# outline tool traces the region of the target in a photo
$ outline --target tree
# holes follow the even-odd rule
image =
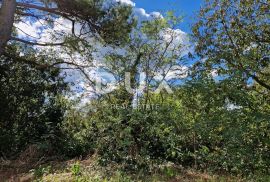
[[[196,52],[204,61],[201,62],[205,69],[217,71],[220,77],[233,77],[238,78],[240,83],[245,87],[250,79],[261,87],[269,92],[270,88],[270,85],[268,81],[270,76],[267,72],[269,69],[270,39],[270,26],[269,22],[270,14],[270,5],[269,1],[261,0],[206,0],[205,5],[200,11],[197,22],[193,28],[194,37],[196,44]]]
[[[40,69],[36,69],[36,67],[26,63],[12,60],[12,58],[7,58],[2,56],[0,60],[0,82],[1,86],[0,93],[1,94],[0,103],[0,151],[1,156],[11,157],[23,150],[28,145],[41,143],[47,145],[47,147],[51,147],[58,142],[61,135],[60,125],[63,120],[65,109],[64,105],[59,104],[58,100],[64,92],[66,88],[66,84],[63,82],[63,78],[59,76],[60,70],[56,68],[52,68],[44,70]],[[29,55],[24,57],[25,60],[32,60]]]
[[[97,36],[107,43],[120,44],[125,41],[127,33],[131,31],[133,24],[132,18],[130,18],[131,11],[131,7],[117,3],[112,5],[108,8],[103,8],[104,0],[36,0],[29,2],[30,1],[3,0],[1,2],[0,17],[0,55],[2,55],[6,49],[7,42],[11,41],[16,42],[21,42],[28,45],[35,46],[33,45],[42,46],[63,46],[69,43],[67,39],[62,42],[52,43],[54,42],[41,42],[37,39],[33,41],[29,41],[28,39],[23,39],[16,37],[15,38],[13,33],[17,30],[13,23],[20,21],[24,21],[26,17],[33,21],[39,21],[44,20],[44,28],[50,25],[55,19],[60,17],[68,20],[72,22],[71,35],[67,35],[77,40],[82,40],[86,34],[93,36],[93,35]],[[80,24],[80,30],[79,34],[76,34],[76,24]]]
[[[170,108],[161,106],[161,108],[154,108],[161,103],[156,102],[152,91],[156,90],[161,82],[165,80],[169,82],[168,74],[178,80],[184,77],[185,73],[182,69],[184,57],[186,54],[188,46],[184,44],[188,36],[179,30],[173,30],[174,25],[178,24],[181,18],[175,17],[171,12],[166,18],[160,17],[154,18],[153,20],[140,23],[131,34],[127,45],[121,49],[117,48],[105,53],[104,63],[100,70],[110,74],[115,79],[116,89],[109,93],[103,94],[95,100],[93,99],[86,108],[90,111],[85,117],[88,124],[88,137],[83,137],[94,139],[96,150],[102,158],[101,163],[106,164],[110,161],[122,163],[135,170],[149,167],[152,160],[159,163],[167,158],[171,157],[172,148],[170,144],[174,139],[175,133],[170,133],[172,127],[171,122],[173,120],[170,114]],[[140,79],[140,73],[144,73],[142,77]],[[162,89],[161,93],[166,92]],[[127,78],[127,72],[129,73]]]
[[[175,16],[173,12],[168,12],[167,17],[157,17],[150,21],[141,22],[133,31],[130,35],[128,43],[123,49],[116,49],[113,51],[107,53],[104,57],[106,58],[103,69],[113,74],[116,81],[116,84],[121,91],[126,92],[125,94],[121,92],[122,98],[122,104],[124,103],[131,107],[132,107],[132,101],[142,98],[144,99],[144,104],[150,104],[149,96],[151,92],[157,91],[164,91],[165,85],[169,87],[170,80],[180,79],[186,76],[186,72],[184,63],[184,59],[189,49],[188,36],[178,29],[173,29],[181,22],[182,18]],[[167,91],[172,91],[169,88]]]
[[[190,90],[188,95],[196,100],[191,99],[184,102],[186,110],[193,112],[197,119],[194,129],[197,134],[198,146],[205,147],[206,150],[202,149],[197,152],[198,155],[204,154],[200,158],[219,162],[215,166],[231,171],[245,170],[250,172],[258,170],[263,171],[268,168],[269,162],[267,159],[269,142],[269,136],[267,135],[269,128],[269,95],[270,91],[269,76],[270,31],[269,20],[269,10],[270,6],[269,1],[259,0],[206,0],[198,15],[198,20],[193,29],[193,36],[196,43],[195,51],[201,60],[194,65]],[[236,153],[244,154],[250,157],[238,157]]]

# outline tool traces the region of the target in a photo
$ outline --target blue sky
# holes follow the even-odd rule
[[[195,21],[195,14],[194,13],[200,9],[200,5],[202,4],[203,0],[133,0],[134,3],[136,3],[136,7],[145,9],[147,13],[150,13],[154,11],[161,12],[163,15],[165,11],[174,10],[181,15],[184,15],[184,19],[183,23],[179,26],[180,29],[185,32],[190,33],[191,31],[190,25]]]

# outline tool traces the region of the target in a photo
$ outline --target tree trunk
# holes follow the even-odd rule
[[[11,37],[13,24],[14,22],[14,18],[16,7],[16,0],[2,0],[2,5],[0,11],[0,55],[2,55],[3,54],[7,43],[10,39]]]

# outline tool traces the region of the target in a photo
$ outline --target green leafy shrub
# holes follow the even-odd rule
[[[1,96],[0,101],[0,108],[1,112],[0,117],[0,155],[4,155],[8,157],[12,156],[23,150],[28,145],[35,143],[41,143],[50,147],[58,143],[61,136],[61,132],[60,125],[63,119],[65,108],[58,101],[58,95],[62,93],[66,87],[61,77],[59,77],[59,70],[57,69],[42,70],[34,68],[30,65],[17,62],[11,58],[1,57],[0,60],[0,86],[1,84],[0,93]]]
[[[34,169],[29,172],[32,172],[35,178],[37,179],[43,177],[43,175],[49,175],[47,174],[51,173],[51,166],[44,166],[46,167],[42,166],[40,166],[36,169]]]
[[[82,173],[81,168],[81,164],[80,166],[79,162],[76,162],[74,165],[73,163],[70,169],[70,171],[71,171],[73,176],[80,176]]]

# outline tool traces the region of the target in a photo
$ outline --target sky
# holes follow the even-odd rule
[[[156,12],[160,12],[163,14],[167,11],[172,10],[176,11],[178,15],[179,14],[184,16],[184,18],[183,22],[178,28],[187,33],[191,33],[191,26],[190,26],[195,20],[195,12],[199,10],[200,6],[203,2],[203,0],[133,0],[136,6],[136,8],[141,8],[145,9],[146,12],[149,13],[156,11]]]
[[[177,44],[190,45],[187,34],[185,33],[191,33],[191,24],[195,22],[195,13],[199,10],[203,0],[105,0],[105,2],[103,8],[108,8],[112,2],[120,2],[129,5],[133,6],[133,13],[138,19],[138,21],[149,21],[160,16],[159,12],[164,15],[165,15],[167,11],[173,10],[179,15],[184,16],[184,20],[179,26],[174,29],[175,40],[177,40]],[[63,31],[68,34],[70,33],[72,25],[70,21],[62,18],[58,18],[60,19],[55,20],[55,26],[51,29],[44,29],[41,21],[32,22],[28,20],[28,22],[21,22],[15,25],[21,29],[19,30],[24,30],[27,34],[19,31],[19,38],[28,39],[29,41],[29,34],[33,37],[40,37],[38,41],[44,42],[48,42],[52,41],[51,33],[55,34],[55,32],[61,32]],[[85,76],[76,70],[62,72],[67,75],[65,79],[68,83],[72,83],[70,87],[73,92],[72,98],[81,98],[82,102],[87,102],[92,95],[93,87],[89,85],[88,81]],[[80,55],[78,53],[74,53],[72,61],[79,65],[87,63],[89,58],[88,54]],[[101,72],[96,70],[91,66],[83,70],[91,77],[97,77],[101,75]],[[66,60],[70,63],[70,57],[64,52],[66,51],[60,48],[54,49],[58,54],[59,58]],[[101,46],[98,50],[101,55],[95,57],[95,61],[102,63],[102,59],[103,53],[105,54],[108,47],[104,47]],[[46,54],[46,48],[39,48],[41,54]],[[75,32],[80,29],[80,24],[75,24]],[[185,71],[187,67],[184,65],[180,65]],[[62,41],[61,37],[58,37],[58,41]],[[163,32],[165,37],[166,37],[166,32]],[[171,75],[174,75],[173,69]],[[193,62],[189,61],[189,65]],[[92,42],[92,40],[85,39]],[[64,67],[68,67],[65,64]]]

